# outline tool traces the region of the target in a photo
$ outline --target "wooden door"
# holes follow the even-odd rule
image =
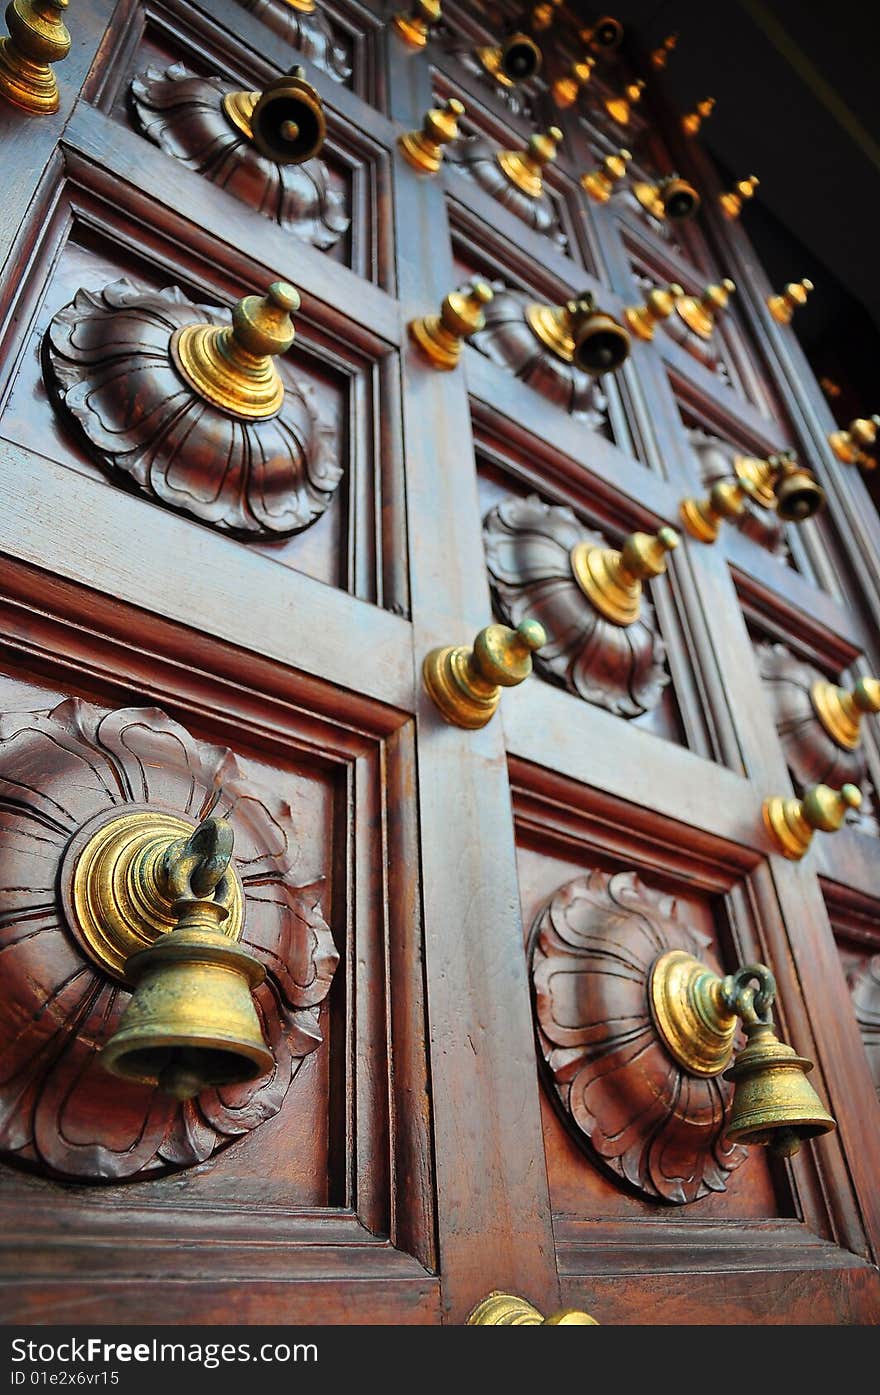
[[[847,764],[810,727],[810,684],[877,672],[879,524],[856,470],[838,465],[825,438],[834,425],[790,329],[776,325],[742,222],[721,217],[715,171],[664,113],[661,83],[633,41],[600,61],[575,106],[560,106],[552,85],[581,53],[574,16],[558,17],[533,82],[504,89],[474,57],[518,16],[450,3],[428,48],[407,47],[379,4],[336,0],[307,15],[284,0],[80,0],[59,77],[60,111],[37,117],[0,105],[5,180],[0,401],[4,976],[7,992],[0,1172],[6,1319],[133,1322],[460,1323],[490,1289],[519,1293],[544,1312],[575,1305],[604,1323],[863,1323],[877,1319],[876,911],[880,872],[869,790],[880,764],[870,717]],[[233,824],[252,941],[270,964],[261,1010],[276,1061],[271,1079],[243,1092],[213,1091],[174,1111],[148,1092],[112,1095],[95,1057],[126,997],[89,965],[64,918],[73,845],[87,822],[134,803],[198,819],[219,793]],[[641,1012],[652,946],[692,944],[720,970],[761,959],[777,975],[779,1034],[817,1064],[812,1077],[838,1128],[783,1162],[724,1144],[719,1089],[700,1094],[650,1043],[651,1121],[605,1023],[588,1051],[587,990],[557,1001],[547,965],[557,951],[583,977],[583,915],[617,918]],[[302,296],[283,370],[294,500],[277,492],[248,431],[212,432],[209,449],[189,446],[167,348],[170,330],[211,317],[282,278]],[[679,503],[725,473],[735,452],[760,457],[792,446],[825,487],[826,511],[798,529],[757,508],[710,546],[683,539],[625,635],[587,611],[566,563],[572,544],[679,524]],[[671,280],[693,293],[729,274],[739,288],[709,341],[665,324],[614,373],[588,380],[528,338],[527,302],[558,305],[587,288],[613,317]],[[552,640],[481,731],[445,724],[422,687],[422,660],[436,646],[469,642],[494,618],[540,618]],[[329,122],[321,174],[270,177],[217,115],[223,92],[257,89],[301,61]],[[827,778],[856,776],[866,798],[858,823],[816,839],[801,863],[776,855],[761,820],[762,800]],[[651,219],[625,188],[601,206],[585,197],[578,177],[625,143],[640,178],[679,168],[703,193],[701,217],[683,228]],[[495,287],[486,322],[451,373],[434,370],[410,341],[406,326],[477,275]],[[463,101],[462,137],[436,177],[417,174],[398,152],[397,137],[451,95]],[[494,157],[555,122],[564,135],[540,200],[517,199]],[[649,83],[625,125],[605,107],[638,71]]]

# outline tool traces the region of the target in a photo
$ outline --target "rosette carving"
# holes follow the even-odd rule
[[[772,709],[778,735],[798,794],[803,795],[810,787],[820,784],[839,790],[846,783],[857,785],[862,794],[862,806],[848,810],[845,822],[856,826],[863,832],[880,834],[872,804],[872,788],[861,743],[849,749],[836,740],[820,717],[821,692],[829,688],[825,675],[808,663],[796,659],[784,645],[778,643],[756,645],[759,669]],[[817,685],[824,686],[817,694]]]
[[[784,525],[775,509],[763,506],[753,498],[746,498],[742,513],[729,520],[730,524],[775,555],[782,557],[788,556]],[[709,489],[719,481],[733,478],[736,473],[734,462],[738,451],[718,438],[698,428],[688,430],[688,439],[698,459],[702,482]]]
[[[724,1141],[732,1088],[721,1076],[693,1076],[675,1062],[662,1043],[650,1013],[649,984],[653,963],[668,950],[680,949],[707,961],[707,939],[682,920],[675,899],[645,885],[634,872],[609,873],[593,870],[561,887],[536,919],[530,936],[529,953],[538,1051],[549,1094],[566,1127],[583,1150],[620,1180],[652,1199],[680,1204],[726,1189],[727,1176],[745,1160],[746,1149]]]
[[[553,203],[544,190],[534,194],[525,193],[505,172],[499,160],[499,149],[484,137],[476,136],[461,139],[446,151],[446,157],[449,163],[475,182],[504,207],[508,209],[537,232],[546,236],[563,248],[566,244],[566,237],[560,225],[558,215]]]
[[[296,837],[289,806],[247,782],[230,751],[198,741],[156,708],[104,711],[73,698],[48,713],[12,713],[0,718],[0,1150],[6,1157],[70,1178],[118,1180],[196,1164],[278,1112],[305,1057],[321,1046],[320,1009],[339,959],[314,886],[297,881]],[[253,994],[264,1037],[275,1063],[271,1073],[247,1084],[208,1089],[183,1103],[144,1084],[119,1079],[104,1070],[98,1054],[118,1026],[131,993],[96,967],[73,934],[64,909],[71,876],[66,851],[85,825],[147,808],[175,815],[194,827],[209,810],[231,821],[235,843],[232,862],[244,895],[243,946],[265,965],[266,978]]]
[[[656,707],[670,678],[665,668],[665,647],[658,631],[652,605],[642,596],[638,620],[624,626],[612,623],[599,612],[580,587],[572,562],[572,552],[580,543],[607,545],[601,535],[584,527],[568,507],[547,505],[535,495],[524,498],[509,497],[490,511],[483,525],[488,569],[496,610],[502,620],[514,627],[526,620],[540,621],[548,640],[532,657],[538,671],[580,697],[630,719]]]
[[[313,0],[240,0],[241,4],[275,33],[337,82],[345,82],[351,77],[351,69],[344,50],[335,40],[331,26]]]
[[[469,340],[472,346],[574,416],[580,417],[590,429],[599,430],[607,425],[607,398],[599,386],[597,380],[550,351],[535,334],[526,315],[527,307],[534,303],[531,296],[505,287],[503,282],[491,282],[494,298],[485,310],[486,326]]]
[[[218,77],[202,78],[188,71],[182,63],[163,68],[151,67],[131,80],[130,107],[139,132],[164,151],[297,236],[323,250],[333,247],[350,226],[342,195],[330,187],[327,166],[316,157],[299,164],[280,164],[264,156],[224,111],[222,98],[239,90],[235,84]]]
[[[880,1101],[880,955],[874,955],[849,975],[849,985],[853,1007],[867,1057],[878,1098]]]
[[[141,289],[124,278],[96,291],[84,289],[50,321],[43,343],[45,377],[61,412],[77,423],[97,460],[112,476],[138,488],[144,494],[220,530],[249,539],[284,537],[310,526],[328,507],[343,472],[335,453],[332,430],[321,422],[312,386],[295,380],[285,359],[278,360],[280,406],[269,414],[247,419],[206,399],[181,372],[172,354],[172,339],[186,327],[232,324],[230,311],[193,304],[177,286],[158,291]]]

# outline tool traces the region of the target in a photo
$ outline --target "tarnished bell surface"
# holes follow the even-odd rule
[[[518,32],[511,36],[502,47],[501,70],[510,81],[515,83],[526,81],[535,76],[540,69],[542,61],[541,51],[535,41],[525,34]]]
[[[748,1042],[723,1077],[737,1082],[726,1136],[729,1140],[747,1144],[767,1145],[776,1154],[786,1156],[796,1153],[804,1141],[836,1129],[835,1121],[825,1109],[806,1076],[813,1067],[812,1062],[797,1055],[792,1048],[778,1040],[770,1023],[745,1024]]]
[[[321,100],[317,92],[304,78],[304,70],[297,66],[286,76],[271,82],[262,93],[251,112],[250,121],[253,142],[262,153],[279,164],[299,164],[317,155],[322,149],[326,135],[326,118]]]
[[[824,501],[824,492],[807,469],[797,468],[783,475],[778,481],[774,491],[776,496],[778,513],[785,521],[800,522],[813,516],[822,508]]]
[[[136,988],[117,1030],[103,1048],[100,1060],[107,1070],[124,1078],[150,1083],[181,1100],[192,1097],[208,1087],[242,1083],[270,1072],[274,1059],[265,1045],[251,992],[265,977],[265,967],[223,930],[229,925],[229,865],[233,843],[232,827],[223,819],[207,818],[187,838],[167,839],[160,872],[154,869],[157,883],[171,905],[175,929],[159,934],[154,943],[125,960],[125,980]],[[232,934],[241,934],[241,919]]]
[[[575,346],[573,360],[575,365],[591,375],[599,375],[617,370],[630,355],[630,337],[620,324],[610,316],[602,312],[594,312],[574,332]]]

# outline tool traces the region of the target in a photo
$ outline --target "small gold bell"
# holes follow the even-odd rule
[[[545,166],[556,160],[558,144],[564,136],[559,127],[551,126],[546,132],[533,134],[524,149],[499,151],[496,156],[497,163],[507,179],[529,198],[538,199],[543,195],[543,173]]]
[[[776,510],[782,521],[799,523],[816,514],[824,504],[824,492],[816,482],[810,470],[799,464],[793,451],[788,450],[771,456],[764,460],[756,457],[736,456],[734,460],[734,471],[739,483],[747,487],[752,498],[763,507]]]
[[[273,1068],[273,1058],[264,1041],[251,992],[265,977],[263,965],[220,929],[229,914],[220,897],[232,850],[232,829],[224,819],[208,818],[186,839],[172,844],[165,856],[165,880],[176,927],[125,961],[125,978],[136,988],[116,1031],[103,1048],[100,1060],[107,1070],[124,1078],[150,1083],[180,1099],[190,1098],[208,1087],[241,1083],[262,1076]]]
[[[746,179],[738,181],[732,190],[722,193],[719,197],[719,203],[727,218],[733,220],[739,217],[744,201],[753,198],[760,181],[756,176],[752,175]]]
[[[595,202],[606,203],[613,193],[616,185],[625,178],[627,167],[633,156],[628,149],[621,149],[614,154],[605,157],[599,166],[581,176],[580,183],[582,187]]]
[[[326,120],[322,102],[316,90],[306,81],[303,67],[295,67],[288,74],[269,83],[262,93],[235,92],[224,97],[223,106],[228,117],[250,138],[261,153],[278,164],[300,164],[317,155],[322,149],[326,134]]]
[[[528,81],[536,75],[541,68],[542,60],[541,50],[535,41],[525,33],[518,31],[508,37],[502,45],[481,47],[475,50],[475,55],[487,73],[502,85],[510,87]]]
[[[658,221],[684,221],[695,216],[701,205],[700,196],[694,186],[676,174],[671,174],[654,183],[647,181],[635,181],[632,186],[632,192],[640,204]]]
[[[677,34],[673,33],[666,37],[661,44],[650,55],[650,61],[653,68],[659,71],[665,69],[667,65],[669,56],[676,47],[678,38]]]
[[[788,283],[781,294],[768,296],[766,303],[774,319],[781,324],[787,324],[791,321],[794,311],[805,304],[809,293],[815,288],[812,281],[806,278],[798,283]]]
[[[607,112],[618,125],[624,126],[629,124],[633,108],[641,101],[646,84],[642,78],[628,84],[621,95],[607,98],[604,105]]]
[[[695,110],[683,116],[681,124],[684,133],[689,136],[695,136],[700,129],[702,124],[711,114],[715,104],[715,99],[710,97],[699,102]]]
[[[582,88],[589,82],[596,63],[595,59],[586,55],[584,58],[573,63],[566,74],[554,81],[551,90],[552,97],[556,106],[563,109],[572,106],[576,101]]]
[[[798,1151],[802,1142],[834,1130],[836,1125],[805,1075],[814,1067],[808,1059],[798,1056],[791,1047],[779,1041],[770,1022],[745,1023],[747,1044],[738,1054],[734,1063],[722,1074],[736,1084],[726,1136],[729,1141],[749,1145],[766,1145],[777,1155],[790,1156]]]
[[[639,306],[627,307],[624,312],[624,318],[629,329],[642,341],[652,341],[656,325],[672,313],[677,298],[684,293],[683,288],[676,283],[672,283],[666,288],[655,288],[650,291],[644,304]]]
[[[439,171],[443,157],[443,147],[459,137],[458,121],[465,113],[465,106],[456,98],[450,98],[438,106],[427,111],[424,117],[421,129],[409,131],[399,136],[397,143],[402,154],[413,168],[421,173],[434,174]]]
[[[679,298],[676,303],[676,311],[686,325],[701,338],[708,341],[712,335],[717,314],[727,306],[730,295],[737,290],[732,280],[726,278],[721,282],[708,285],[700,298],[688,295]]]
[[[845,464],[857,464],[864,469],[874,469],[878,463],[874,453],[880,421],[880,416],[875,415],[869,418],[857,418],[850,422],[846,430],[841,429],[829,434],[828,439],[836,458]]]
[[[609,52],[619,47],[624,37],[624,27],[620,21],[610,16],[602,16],[587,28],[581,29],[579,35],[581,42],[595,50]]]
[[[574,364],[590,375],[597,375],[617,371],[630,354],[630,337],[624,328],[610,315],[594,307],[591,296],[586,306],[582,297],[573,316]]]
[[[430,31],[433,26],[437,25],[441,17],[441,0],[416,0],[410,12],[399,12],[392,17],[392,27],[401,39],[411,48],[418,49],[425,47],[430,37]]]

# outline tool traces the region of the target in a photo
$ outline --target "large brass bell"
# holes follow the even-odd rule
[[[153,897],[169,904],[175,927],[125,960],[125,980],[136,989],[115,1033],[102,1049],[101,1062],[109,1071],[124,1078],[149,1083],[181,1100],[192,1097],[208,1087],[242,1083],[265,1074],[273,1068],[273,1058],[264,1041],[251,992],[265,976],[264,966],[221,928],[229,920],[230,862],[233,843],[232,827],[222,818],[207,818],[187,838],[175,840],[157,857],[146,867],[142,860],[132,864],[132,875],[153,876]]]
[[[326,134],[326,120],[322,102],[316,90],[306,81],[303,67],[294,67],[287,75],[271,82],[262,92],[251,114],[250,121],[253,141],[262,154],[280,164],[299,164],[317,155],[322,148]]]
[[[779,517],[786,521],[801,522],[813,516],[822,508],[824,501],[824,492],[815,480],[809,470],[793,462],[791,468],[783,469],[777,479],[774,489]]]
[[[779,1041],[770,1022],[746,1023],[747,1045],[741,1050],[732,1066],[724,1072],[724,1078],[734,1080],[736,1085],[726,1136],[732,1142],[768,1146],[776,1155],[789,1156],[798,1151],[802,1142],[833,1130],[837,1126],[806,1077],[813,1066],[812,1062],[800,1056],[789,1046]]]
[[[573,328],[574,348],[573,363],[588,374],[599,375],[617,370],[629,356],[631,340],[626,330],[611,315],[596,309],[591,296],[579,298],[579,311],[575,314]]]
[[[512,34],[499,46],[478,48],[475,54],[487,72],[505,87],[528,81],[537,75],[542,65],[542,55],[538,44],[526,34],[518,31]]]

